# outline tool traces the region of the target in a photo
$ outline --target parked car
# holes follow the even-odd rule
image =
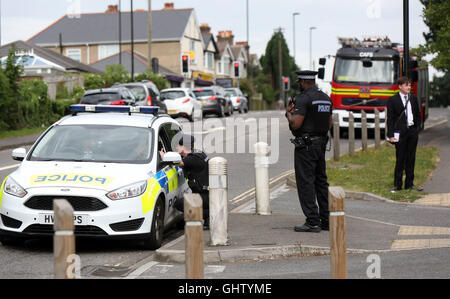
[[[168,110],[166,105],[161,101],[160,96],[160,92],[154,83],[150,81],[143,81],[138,83],[127,83],[122,85],[130,90],[136,98],[136,106],[158,106],[160,109],[158,114],[167,114]]]
[[[226,89],[225,90],[225,94],[229,96],[233,104],[233,108],[241,113],[248,113],[249,109],[249,105],[247,97],[245,96],[239,88],[228,88]]]
[[[119,86],[114,87],[102,89],[91,90],[87,90],[81,99],[79,104],[90,105],[127,105],[134,106],[136,103],[136,99],[134,96],[127,88]]]
[[[156,111],[148,107],[104,107],[81,105],[72,105],[71,110],[74,114],[63,118],[51,126],[33,146],[28,152],[23,148],[13,150],[12,158],[21,162],[20,167],[9,175],[3,182],[0,189],[1,207],[0,240],[4,246],[13,245],[32,238],[54,236],[54,222],[53,203],[55,199],[65,199],[70,203],[74,211],[74,235],[78,237],[132,239],[141,239],[145,249],[156,250],[161,246],[164,236],[164,231],[183,220],[183,214],[176,209],[172,203],[189,191],[182,168],[177,166],[182,160],[169,138],[183,133],[180,124],[168,116],[155,117]],[[162,157],[158,154],[162,151],[166,153]]]
[[[210,86],[212,87],[200,88],[194,89],[193,91],[198,100],[202,103],[203,115],[210,114],[215,114],[219,117],[223,117],[225,113],[225,115],[229,116],[233,114],[234,109],[230,97],[226,96],[225,91],[222,87],[216,86]]]
[[[161,91],[161,99],[167,107],[169,115],[175,118],[178,117],[186,117],[191,123],[195,120],[202,120],[203,117],[202,106],[201,104],[191,90],[186,88],[169,88]]]

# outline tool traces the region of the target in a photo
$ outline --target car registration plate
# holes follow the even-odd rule
[[[170,110],[169,109],[168,114],[172,115],[173,114],[178,114],[178,111],[176,110]]]
[[[208,101],[204,100],[199,101],[202,103],[200,104],[206,104],[206,102]]]
[[[49,225],[53,225],[54,223],[54,214],[39,214],[39,224]],[[87,215],[74,215],[74,225],[86,226],[89,225],[89,218],[91,218]]]

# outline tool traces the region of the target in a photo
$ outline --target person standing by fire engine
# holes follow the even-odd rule
[[[416,154],[416,150],[418,143],[418,135],[421,124],[421,117],[417,97],[411,93],[411,82],[408,77],[403,76],[398,79],[399,93],[391,97],[387,103],[387,135],[391,143],[395,144],[396,152],[396,162],[394,176],[394,187],[391,192],[401,190],[403,185],[403,170],[406,174],[404,189],[413,189],[419,191],[423,191],[423,189],[415,186],[413,182],[414,180],[414,173]]]
[[[328,137],[328,132],[332,125],[332,103],[329,97],[315,86],[315,78],[318,73],[313,71],[299,71],[297,72],[301,93],[301,95],[296,98],[294,103],[290,103],[287,108],[286,117],[288,119],[290,128],[293,134],[296,138],[292,140],[295,146],[295,169],[298,194],[302,210],[306,217],[306,223],[301,226],[295,226],[294,230],[298,232],[314,232],[318,233],[322,230],[329,230],[328,183],[327,179],[325,154]]]

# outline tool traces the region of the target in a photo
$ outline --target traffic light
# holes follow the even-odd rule
[[[284,91],[289,91],[290,89],[290,78],[286,77],[283,77],[283,85]]]
[[[240,63],[239,61],[235,61],[233,65],[234,65],[234,77],[236,78],[240,78]]]
[[[188,74],[189,72],[189,68],[190,60],[189,55],[185,54],[183,54],[182,57],[182,73],[184,74]]]

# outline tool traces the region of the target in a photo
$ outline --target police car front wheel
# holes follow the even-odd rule
[[[162,199],[159,197],[156,203],[152,221],[150,234],[148,238],[144,240],[144,248],[151,250],[155,250],[161,247],[163,237],[164,233],[164,205]]]

